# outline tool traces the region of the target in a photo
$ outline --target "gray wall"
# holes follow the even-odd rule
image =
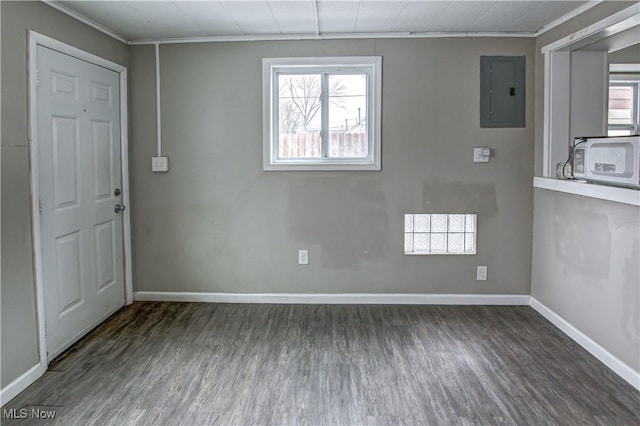
[[[161,46],[162,72],[163,145],[172,170],[167,174],[152,174],[149,160],[155,152],[155,107],[153,46],[132,47],[132,169],[135,290],[146,291],[337,293],[341,292],[530,294],[533,152],[533,39],[475,39],[387,40],[217,43]],[[262,128],[261,61],[262,57],[376,55],[383,56],[382,172],[262,172]],[[527,55],[527,127],[518,129],[479,129],[479,55]],[[478,214],[478,254],[474,256],[403,256],[403,214],[412,212],[466,212]],[[472,164],[472,147],[490,146],[496,154],[489,164]],[[489,280],[483,283],[475,281],[476,265],[489,265]],[[297,249],[309,248],[310,266],[297,266]]]
[[[129,50],[127,46],[101,33],[96,31],[40,2],[13,2],[1,1],[0,5],[1,11],[2,96],[1,109],[2,120],[1,139],[2,222],[1,229],[2,258],[1,263],[1,384],[3,388],[36,364],[38,359],[33,268],[30,201],[29,192],[29,159],[27,133],[27,31],[31,29],[128,67],[129,59]]]
[[[640,208],[623,204],[540,189],[534,191],[534,227],[532,277],[532,296],[548,307],[635,370],[640,372]],[[605,2],[537,38],[536,47],[536,175],[542,175],[543,80],[541,47],[591,24],[633,3]]]
[[[638,210],[634,207],[541,190],[535,192],[534,268],[531,272],[532,187],[534,155],[534,100],[536,113],[535,170],[541,171],[542,75],[540,47],[628,5],[608,1],[541,36],[535,42],[529,39],[468,39],[234,43],[162,46],[164,151],[171,157],[171,173],[151,174],[150,158],[155,152],[155,106],[153,48],[146,46],[129,48],[39,2],[0,2],[2,25],[2,311],[1,387],[5,386],[38,362],[30,220],[27,130],[27,29],[33,29],[121,64],[131,66],[131,154],[135,279],[135,290],[163,291],[504,293],[529,294],[532,276],[532,294],[637,370],[638,366]],[[264,56],[383,55],[383,170],[379,172],[262,172],[261,167],[260,59]],[[479,55],[527,55],[527,129],[479,129]],[[478,256],[402,256],[402,213],[422,211],[479,213]],[[473,146],[490,146],[497,154],[488,165],[471,163]],[[592,230],[594,243],[578,257],[569,255],[585,238],[574,226]],[[305,267],[296,266],[296,250],[309,248],[311,264]],[[475,282],[475,266],[489,265],[489,281]]]
[[[640,44],[636,44],[629,47],[609,54],[609,63],[640,63]]]
[[[532,286],[532,295],[537,299],[634,369],[640,372],[640,207],[540,189],[536,189],[534,196],[534,226]]]

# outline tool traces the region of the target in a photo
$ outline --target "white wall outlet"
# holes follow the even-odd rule
[[[491,152],[490,148],[484,148],[480,147],[478,148],[474,148],[474,151],[473,162],[489,162],[490,160]]]
[[[487,280],[487,266],[478,266],[477,269],[477,275],[476,280],[480,281],[484,281]]]
[[[298,253],[298,264],[301,265],[306,265],[309,263],[308,250],[299,250]]]
[[[169,170],[169,166],[168,157],[164,156],[160,157],[152,157],[152,172],[168,172]]]

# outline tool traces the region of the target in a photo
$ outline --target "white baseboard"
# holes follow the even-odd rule
[[[43,375],[46,370],[40,363],[31,368],[0,391],[0,406],[3,406],[14,398]]]
[[[181,292],[141,292],[133,292],[134,301],[202,302],[227,303],[271,303],[294,304],[396,304],[449,305],[515,305],[530,306],[635,388],[640,390],[640,373],[634,370],[557,314],[534,298],[528,295],[413,294],[360,294],[356,293],[334,294],[294,294],[276,293],[252,294]],[[34,382],[45,373],[46,367],[38,363],[0,391],[0,406],[3,406]]]
[[[267,303],[290,304],[400,304],[451,305],[530,305],[530,295],[493,295],[471,294],[407,294],[399,293],[387,294],[365,293],[342,293],[302,294],[278,293],[259,293],[255,294],[227,293],[181,292],[153,292],[139,291],[134,293],[134,301],[197,302],[222,303]]]
[[[533,297],[531,297],[531,307],[548,320],[559,329],[585,349],[613,371],[638,390],[640,390],[640,373],[634,370],[600,345],[556,313]]]

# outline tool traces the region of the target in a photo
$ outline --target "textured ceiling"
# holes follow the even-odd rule
[[[128,40],[162,39],[169,38],[225,36],[299,35],[371,33],[481,32],[505,32],[534,33],[546,25],[586,3],[582,1],[490,1],[366,0],[233,0],[211,1],[116,1],[62,1],[58,3],[113,31]]]

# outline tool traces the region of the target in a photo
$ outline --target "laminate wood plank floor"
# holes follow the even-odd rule
[[[640,394],[529,307],[377,305],[299,305],[163,303],[136,303],[123,309],[52,364],[44,376],[3,408],[4,413],[10,408],[56,410],[54,423],[64,425],[195,424],[314,424],[341,425],[381,424],[457,425],[462,424],[608,424],[640,425]],[[40,419],[7,419],[4,414],[2,424],[44,424]]]

